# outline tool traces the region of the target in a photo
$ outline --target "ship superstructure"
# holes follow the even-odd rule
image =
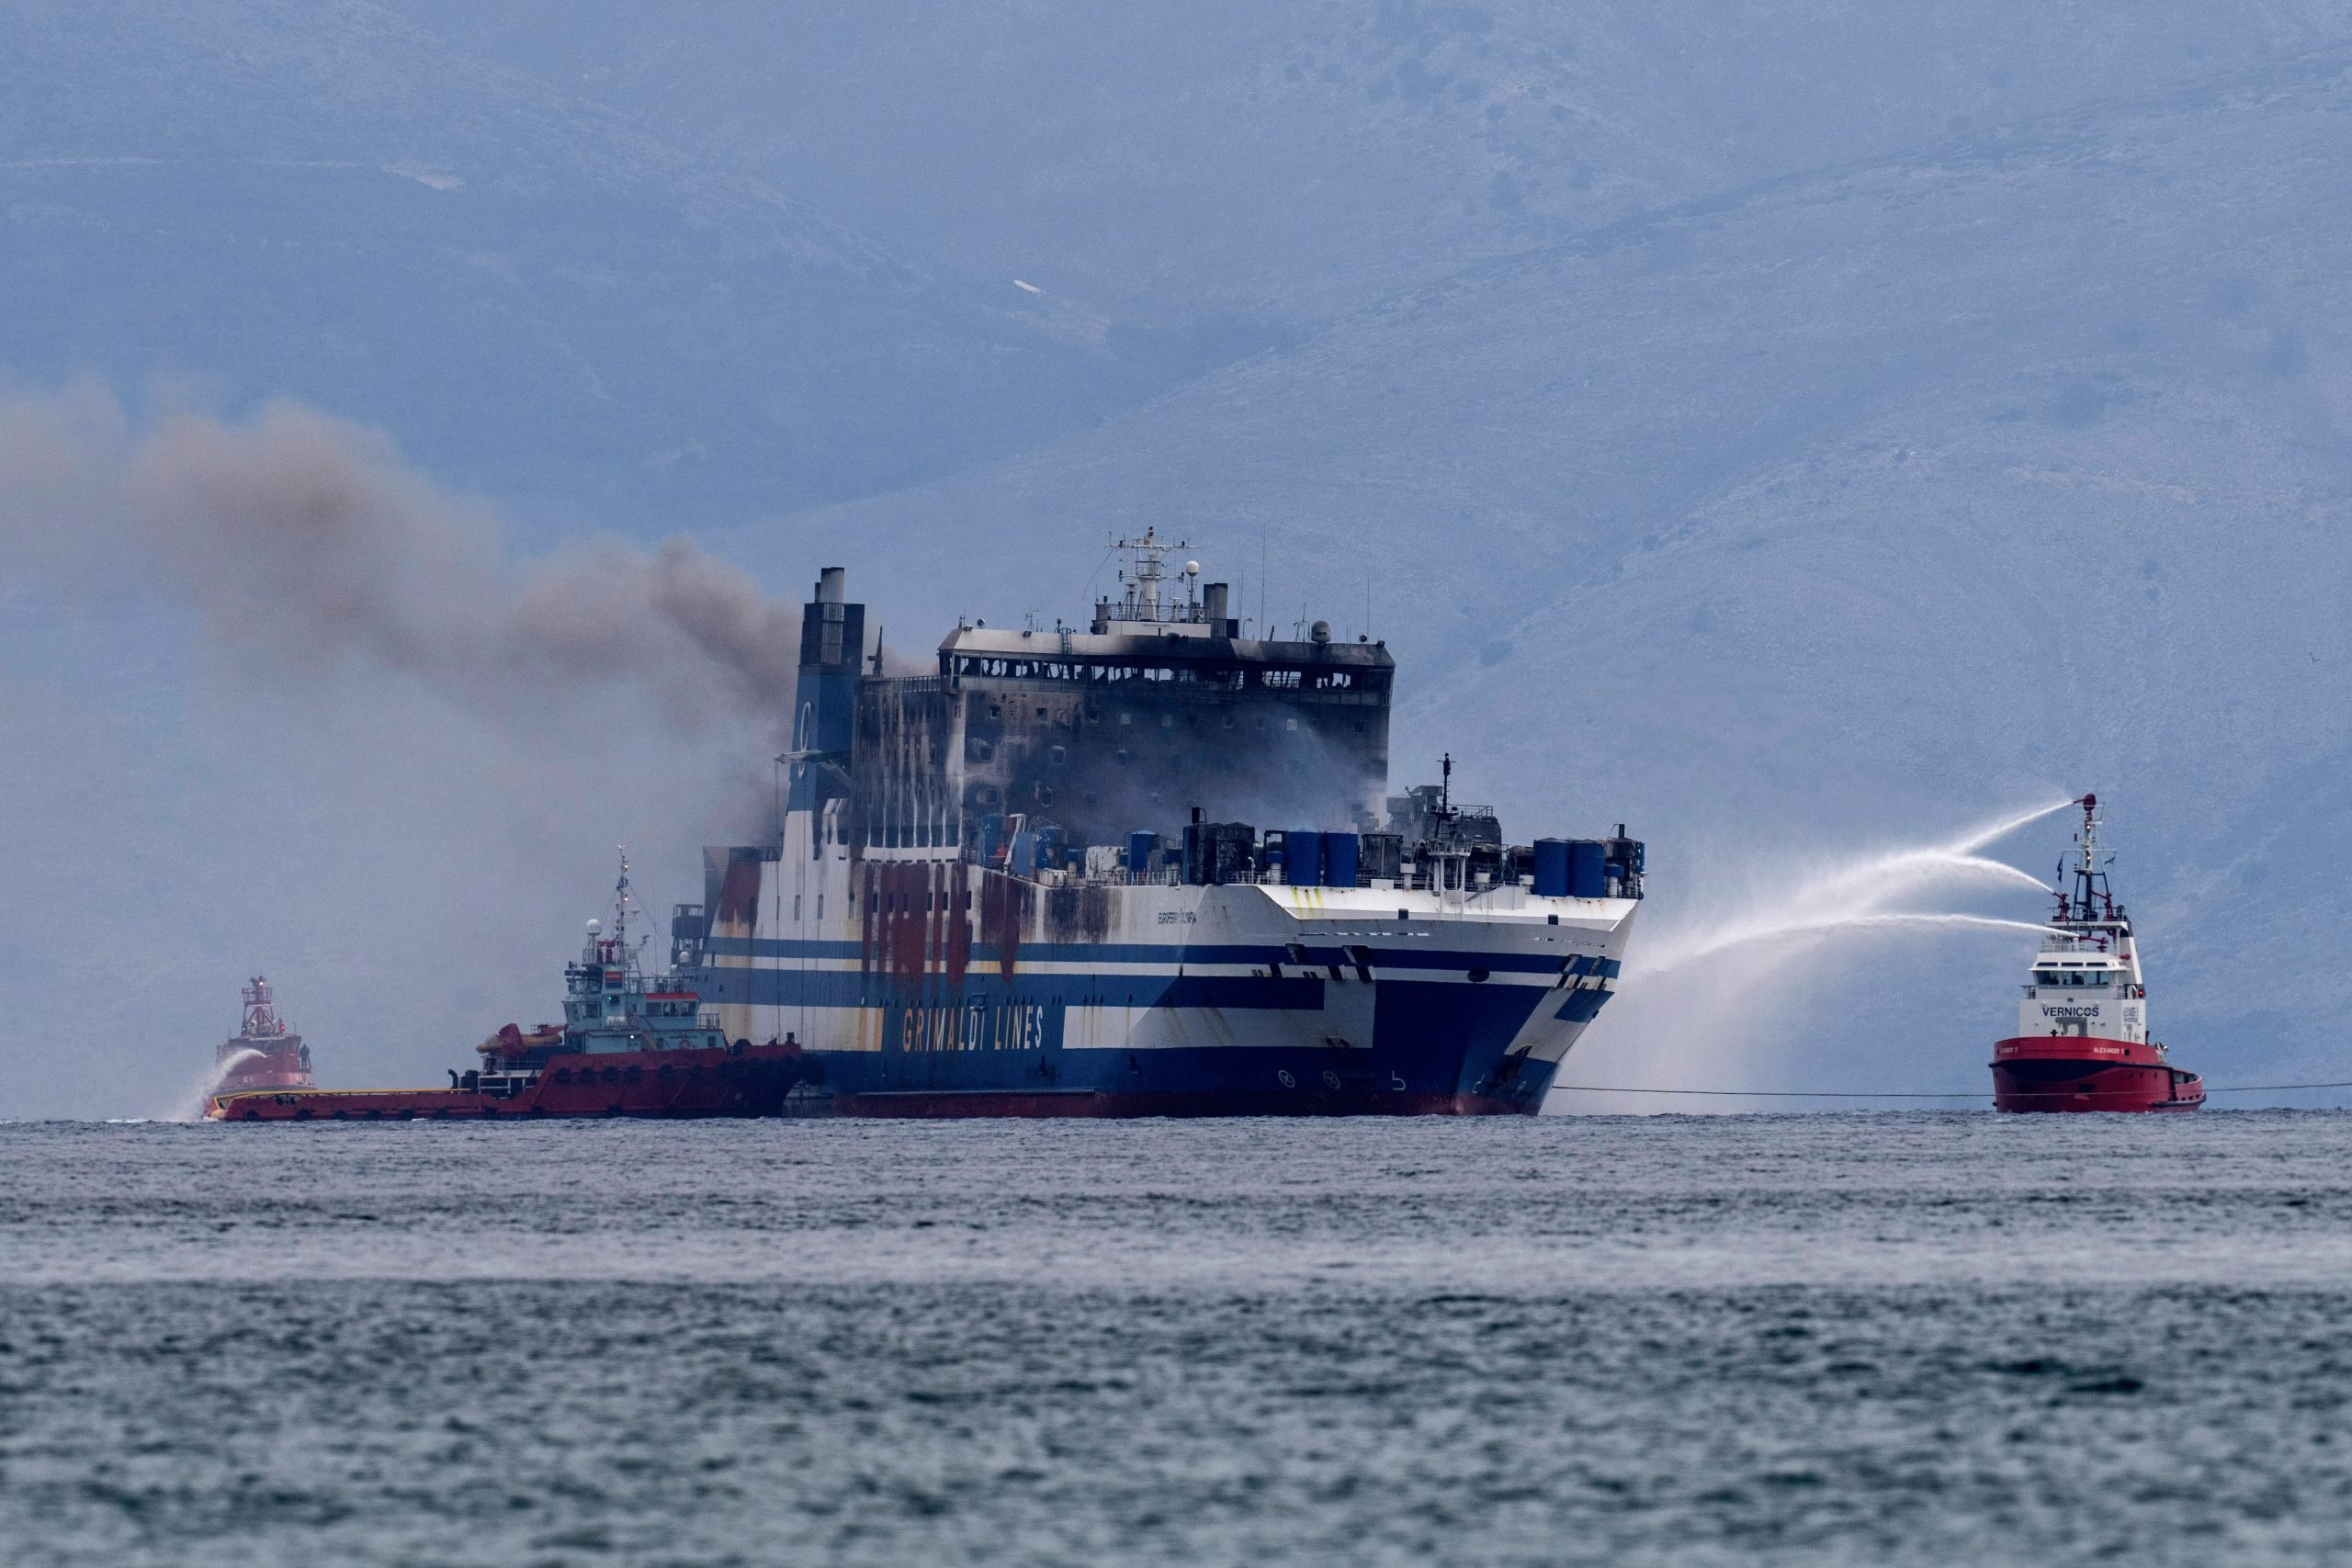
[[[273,987],[264,976],[254,975],[242,989],[243,1005],[240,1032],[216,1047],[214,1088],[221,1093],[246,1089],[310,1088],[314,1082],[311,1052],[300,1035],[288,1026],[276,1010]]]
[[[1183,547],[1149,534],[1122,542],[1131,564],[1084,628],[958,625],[941,643],[931,672],[896,677],[866,666],[864,611],[828,568],[805,610],[792,750],[783,757],[778,831],[765,843],[706,851],[706,902],[673,911],[673,961],[736,1040],[797,1047],[806,1064],[786,1107],[813,1113],[923,1115],[1534,1111],[1562,1058],[1612,993],[1642,888],[1644,846],[1626,836],[1510,845],[1493,812],[1453,803],[1450,781],[1386,797],[1393,660],[1382,642],[1336,640],[1321,621],[1285,639],[1243,637],[1226,587],[1169,559]]]
[[[1997,1043],[1993,1066],[1996,1109],[2006,1111],[2133,1111],[2196,1109],[2206,1098],[2200,1077],[2169,1064],[2166,1048],[2150,1036],[2146,987],[2128,909],[2115,899],[2097,837],[2101,821],[2095,794],[2075,802],[2083,813],[2074,854],[2061,865],[2052,894],[2057,905],[2021,998],[2018,1034]]]

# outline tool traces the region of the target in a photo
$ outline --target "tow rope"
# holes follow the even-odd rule
[[[1928,1093],[1905,1091],[1871,1092],[1853,1091],[1753,1091],[1554,1084],[1553,1092],[1743,1098],[1804,1098],[1854,1100],[1877,1099],[1937,1100],[1959,1099],[1976,1100],[1991,1098],[1991,1090]],[[2352,1088],[2352,1080],[2341,1081],[2261,1085],[2206,1086],[2205,1093],[2265,1092]]]

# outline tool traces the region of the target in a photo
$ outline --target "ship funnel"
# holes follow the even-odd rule
[[[819,788],[819,774],[808,765],[819,757],[845,761],[851,749],[855,695],[864,647],[863,605],[845,602],[845,568],[826,567],[816,585],[816,598],[803,607],[799,666],[794,703],[791,787],[786,811],[818,811],[832,787]]]
[[[1223,581],[1206,584],[1203,591],[1204,615],[1214,636],[1231,635],[1225,624],[1228,615],[1228,585]]]

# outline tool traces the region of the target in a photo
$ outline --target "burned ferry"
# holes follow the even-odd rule
[[[1509,844],[1492,810],[1454,802],[1450,781],[1386,796],[1393,660],[1382,642],[1337,640],[1320,621],[1291,641],[1244,637],[1227,590],[1148,532],[1085,628],[957,625],[924,674],[886,674],[840,568],[826,569],[804,614],[792,750],[781,758],[776,831],[765,843],[707,850],[705,902],[672,910],[673,986],[715,1010],[728,1041],[797,1063],[784,1112],[878,1116],[1534,1113],[1563,1058],[1611,996],[1642,892],[1644,845],[1625,836]]]

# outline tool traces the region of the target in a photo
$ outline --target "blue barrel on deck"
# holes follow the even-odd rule
[[[1141,881],[1151,869],[1151,857],[1157,846],[1158,834],[1148,831],[1132,831],[1127,837],[1127,863],[1131,880]]]
[[[1565,897],[1568,895],[1570,885],[1570,857],[1568,841],[1557,839],[1539,839],[1533,842],[1532,890],[1536,895],[1546,897]]]
[[[1290,886],[1319,886],[1322,879],[1322,835],[1317,831],[1292,829],[1284,834],[1286,880]]]
[[[1322,855],[1322,883],[1326,886],[1351,888],[1358,885],[1360,865],[1360,838],[1354,833],[1327,832],[1321,835]]]
[[[1568,891],[1572,897],[1599,898],[1606,896],[1606,852],[1604,843],[1595,840],[1573,840],[1568,843]]]

